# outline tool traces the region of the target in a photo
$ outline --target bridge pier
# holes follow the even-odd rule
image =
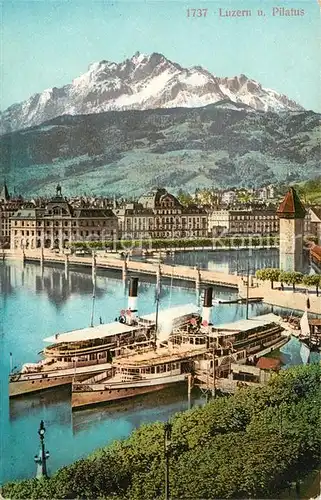
[[[122,264],[122,279],[124,283],[125,281],[125,284],[127,280],[128,268],[127,260],[125,259]]]
[[[92,282],[95,283],[96,277],[96,256],[94,252],[92,254]]]
[[[156,270],[156,289],[158,290],[160,289],[161,277],[161,268],[160,263],[158,267]]]
[[[68,278],[69,266],[69,258],[67,254],[65,254],[65,260],[64,264],[65,274],[66,279]]]
[[[200,270],[197,266],[196,268],[196,272],[195,283],[196,290],[199,290],[201,285],[201,277]]]
[[[40,265],[41,275],[43,275],[44,267],[44,253],[43,248],[41,245],[40,254]]]

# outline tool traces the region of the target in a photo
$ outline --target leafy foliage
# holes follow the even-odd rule
[[[175,415],[172,421],[173,426],[170,459],[170,485],[171,497],[188,499],[197,498],[273,498],[294,481],[304,478],[312,469],[320,465],[321,433],[321,388],[320,383],[321,365],[307,365],[286,370],[277,375],[264,388],[242,388],[233,396],[213,399],[206,406]],[[98,450],[87,458],[59,470],[48,480],[33,479],[4,485],[2,493],[5,498],[65,498],[149,500],[164,498],[164,426],[160,423],[143,426],[133,432],[129,438],[123,441],[115,441],[111,446]]]
[[[261,280],[266,281],[264,280],[269,280],[271,283],[271,288],[273,288],[273,286],[274,282],[279,280],[280,276],[280,270],[276,268],[264,268],[266,269],[261,269],[256,271],[256,277]]]
[[[68,245],[71,249],[78,250],[82,249],[97,250],[113,250],[128,251],[132,249],[160,249],[183,248],[196,248],[209,247],[213,248],[228,247],[233,248],[241,246],[247,247],[256,246],[266,246],[273,245],[278,243],[278,237],[242,237],[221,237],[219,238],[189,238],[171,239],[167,238],[161,239],[152,239],[130,240],[123,239],[116,241],[77,241],[73,242]]]
[[[314,286],[316,289],[317,297],[319,294],[319,288],[321,285],[321,275],[317,274],[313,275],[307,275],[303,276],[303,278],[302,283],[308,287],[310,287]]]
[[[293,286],[293,291],[295,291],[295,285],[303,282],[303,274],[299,272],[293,271],[289,272],[281,271],[279,279],[280,279],[280,281]]]
[[[319,288],[321,285],[321,277],[319,274],[313,275],[304,275],[299,272],[291,272],[283,271],[279,269],[275,268],[267,268],[263,269],[256,270],[256,278],[263,281],[270,280],[272,289],[274,282],[279,282],[288,284],[293,286],[293,290],[295,291],[295,285],[301,283],[307,287],[315,287],[318,296]]]

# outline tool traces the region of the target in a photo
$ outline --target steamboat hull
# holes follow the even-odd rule
[[[82,367],[75,370],[73,369],[68,369],[52,372],[32,374],[24,374],[22,373],[11,375],[9,382],[9,398],[19,397],[28,394],[40,392],[44,390],[67,385],[71,385],[73,381],[81,382],[86,379],[91,375],[96,375],[108,369],[111,365],[109,364],[104,364],[87,367]]]
[[[9,383],[9,397],[12,398],[25,395],[26,394],[39,392],[48,389],[61,386],[67,385],[72,383],[73,376],[69,375],[70,376],[61,376],[53,377],[49,379],[43,378],[39,379],[29,380],[14,381]]]
[[[141,384],[128,383],[118,384],[114,388],[110,385],[105,388],[94,387],[90,386],[87,391],[85,385],[81,390],[78,390],[79,386],[75,390],[73,385],[72,400],[72,409],[73,411],[85,408],[94,405],[132,398],[137,396],[159,391],[179,382],[186,380],[188,374],[183,374],[170,377],[169,376],[167,381],[165,377],[160,380],[147,381]]]

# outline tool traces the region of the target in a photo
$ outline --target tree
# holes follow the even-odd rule
[[[303,274],[299,272],[294,272],[296,271],[289,272],[281,271],[279,278],[280,281],[292,286],[293,288],[293,292],[295,292],[295,285],[301,283],[302,283],[303,278]]]
[[[193,198],[190,193],[186,192],[185,192],[182,190],[180,190],[177,197],[180,203],[184,206],[189,206],[193,204],[194,202]]]
[[[280,280],[280,270],[276,268],[265,268],[267,269],[263,269],[256,271],[256,278],[264,281],[270,280],[271,286],[272,290],[274,287],[274,282]]]
[[[321,389],[320,385],[321,365],[314,364],[283,370],[272,378],[266,386],[241,388],[233,396],[216,398],[203,407],[195,407],[188,411],[176,414],[172,419],[172,438],[170,458],[170,498],[283,498],[282,491],[294,481],[301,480],[315,468],[320,466],[321,427],[320,420]],[[118,500],[147,500],[164,498],[164,425],[157,422],[139,428],[123,441],[116,441],[104,448],[97,450],[89,456],[59,470],[47,480],[31,479],[2,485],[1,494],[6,498],[56,499],[75,498]]]
[[[321,275],[316,274],[314,275],[305,275],[303,278],[302,282],[305,286],[310,287],[315,286],[316,288],[316,293],[318,297],[319,295],[319,288],[321,285]]]

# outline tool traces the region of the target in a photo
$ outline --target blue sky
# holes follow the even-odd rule
[[[88,0],[3,0],[2,5],[1,109],[50,87],[64,85],[87,70],[89,63],[105,59],[119,62],[139,51],[145,53],[160,52],[183,66],[201,65],[219,76],[231,76],[243,73],[261,82],[263,86],[274,89],[294,99],[306,108],[321,112],[320,47],[320,8],[316,0],[287,1],[267,0],[223,0],[207,1],[163,0],[153,1],[118,0],[114,1]],[[299,17],[271,16],[272,7],[304,9],[305,15]],[[217,16],[220,10],[252,9],[252,16],[247,18],[225,18]],[[187,8],[208,8],[207,18],[187,18]],[[260,8],[265,10],[265,17],[258,17],[255,12]]]

